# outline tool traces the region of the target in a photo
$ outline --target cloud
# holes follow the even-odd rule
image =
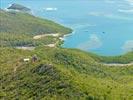
[[[48,8],[44,8],[45,11],[57,11],[59,9],[55,8],[49,7]]]
[[[124,0],[126,1],[130,4],[129,5],[133,6],[133,0]]]
[[[105,2],[111,4],[115,3],[115,1],[109,0],[105,0]]]
[[[122,9],[117,10],[120,12],[131,13],[133,13],[133,9],[126,10]]]
[[[95,24],[88,24],[84,23],[86,24],[73,24],[73,26],[72,27],[76,29],[87,27],[95,27],[97,25]]]
[[[126,10],[122,9],[118,9],[118,12],[126,13],[130,13],[133,14],[133,9]]]
[[[94,16],[103,16],[105,14],[101,12],[90,12],[89,15]]]
[[[86,51],[90,49],[94,49],[98,48],[102,46],[102,42],[99,37],[95,34],[91,34],[91,35],[88,41],[80,44],[76,47],[82,50],[86,50]]]
[[[94,16],[101,16],[111,18],[115,18],[113,17],[117,16],[110,13],[100,12],[90,12],[89,15]]]
[[[130,40],[126,41],[122,47],[122,48],[125,52],[132,51],[133,51],[133,40]]]
[[[104,17],[112,19],[116,19],[125,20],[133,20],[132,18],[130,18],[123,16],[115,14],[102,12],[90,12],[89,14],[90,16],[94,16],[98,17],[101,16],[99,17]]]
[[[110,18],[115,16],[114,15],[110,13],[100,12],[90,12],[89,15],[99,17],[97,16],[108,17]]]

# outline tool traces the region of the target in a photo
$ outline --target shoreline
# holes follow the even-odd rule
[[[38,35],[36,35],[32,38],[36,40],[41,38],[49,36],[57,37],[61,34],[57,33],[52,33],[48,34],[44,34],[40,35],[42,34]]]
[[[61,40],[63,40],[63,43],[66,39],[65,38],[73,35],[74,33],[75,35],[75,31],[71,30],[73,31],[70,33],[68,33],[58,38]]]
[[[131,62],[126,64],[118,63],[103,63],[103,65],[111,67],[120,67],[129,66],[133,65],[133,62]]]
[[[72,30],[72,32],[70,33],[64,34],[63,36],[59,36],[59,43],[56,45],[58,46],[62,48],[64,48],[62,46],[64,43],[66,39],[65,38],[70,36],[74,34],[76,32]]]

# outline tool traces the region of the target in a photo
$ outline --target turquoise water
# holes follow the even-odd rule
[[[133,51],[133,1],[131,0],[1,0],[1,8],[5,8],[9,6],[9,4],[16,3],[18,3],[26,6],[32,9],[34,15],[44,18],[47,18],[72,28],[73,29],[73,33],[65,38],[65,43],[64,41],[63,47],[68,48],[78,48],[82,50],[91,52],[96,53],[100,55],[119,55],[129,51]]]

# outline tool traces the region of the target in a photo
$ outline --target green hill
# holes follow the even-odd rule
[[[19,50],[7,48],[0,48],[1,56],[0,64],[1,70],[0,79],[2,86],[0,90],[1,90],[1,94],[0,95],[2,99],[13,99],[11,100],[18,99],[23,100],[27,99],[48,100],[54,99],[55,100],[69,100],[67,99],[74,100],[132,100],[132,96],[133,90],[132,91],[133,81],[133,76],[132,78],[133,72],[133,66],[117,67],[110,67],[102,65],[95,61],[95,59],[88,55],[88,53],[81,52],[76,50],[72,50],[66,49],[39,47],[41,48],[36,48],[33,52],[29,51]],[[21,61],[21,59],[26,58],[31,58],[31,57],[36,54],[39,60],[35,62],[25,62]]]
[[[25,13],[9,12],[2,10],[0,10],[0,33],[9,33],[26,34],[31,34],[35,35],[40,34],[57,33],[64,34],[71,33],[72,30],[63,26],[60,25],[52,21],[44,19],[38,18],[32,15]]]
[[[60,40],[58,38],[48,36],[38,40],[34,40],[33,36],[40,34],[55,33],[60,33],[60,35],[66,34],[71,32],[71,29],[66,28],[49,20],[41,19],[25,13],[9,12],[3,11],[5,10],[0,10],[0,61],[0,84],[1,82],[0,91],[0,99],[3,100],[133,100],[133,93],[133,65],[127,66],[107,66],[102,63],[129,63],[133,61],[133,52],[128,53],[124,55],[113,57],[106,57],[100,56],[90,53],[84,52],[80,50],[74,49],[65,49],[56,47],[54,48],[45,47],[44,44],[54,43]],[[17,46],[36,46],[35,50],[29,51],[31,50],[21,50],[13,48]],[[33,61],[34,56],[36,56],[37,61]],[[29,61],[24,61],[24,59],[29,59]]]
[[[34,40],[33,37],[33,36],[43,34],[50,34],[57,33],[61,36],[63,36],[65,34],[71,33],[72,31],[71,29],[67,28],[56,23],[55,22],[44,19],[39,18],[29,14],[28,13],[16,12],[9,11],[9,12],[2,10],[0,10],[0,47],[11,46],[34,46],[45,45],[49,44],[54,43],[58,40],[59,40],[57,36],[57,38],[54,38],[49,36],[38,40]]]
[[[111,63],[121,63],[125,64],[133,62],[133,51],[126,53],[122,55],[114,56],[102,56],[90,53],[87,55],[89,55],[94,58],[97,62]]]

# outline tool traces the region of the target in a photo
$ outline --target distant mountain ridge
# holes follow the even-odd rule
[[[15,10],[25,12],[30,12],[31,10],[31,9],[19,4],[13,3],[15,4],[13,4],[6,9],[13,10]]]

